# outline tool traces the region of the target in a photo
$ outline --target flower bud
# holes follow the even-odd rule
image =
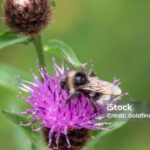
[[[36,34],[39,32],[47,25],[51,18],[52,14],[52,10],[51,6],[48,5],[48,1],[46,0],[6,0],[5,5],[4,3],[5,17],[5,21],[8,26],[15,32],[20,33],[27,35],[31,35]]]

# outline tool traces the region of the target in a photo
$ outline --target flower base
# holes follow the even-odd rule
[[[68,147],[68,143],[67,143],[65,135],[61,134],[59,140],[58,145],[58,147],[56,143],[55,132],[52,137],[52,141],[50,147],[51,148],[54,150],[81,150],[85,144],[86,144],[89,139],[91,134],[90,130],[83,128],[81,129],[73,129],[69,130],[67,135],[70,142],[71,147]],[[46,128],[42,131],[44,131],[44,135],[46,142],[47,144],[49,140],[48,135],[49,133],[49,129]]]

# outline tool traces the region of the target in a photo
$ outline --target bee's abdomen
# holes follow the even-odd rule
[[[90,131],[84,128],[82,129],[70,129],[72,130],[68,131],[68,135],[67,135],[70,142],[71,146],[72,147],[68,148],[68,144],[67,143],[66,138],[62,133],[59,140],[58,149],[59,150],[81,150],[86,143],[90,137]],[[58,146],[56,146],[56,141],[55,134],[54,132],[52,139],[52,141],[51,148],[54,149]],[[45,137],[46,142],[48,142],[48,135],[49,129],[47,129],[44,131]]]

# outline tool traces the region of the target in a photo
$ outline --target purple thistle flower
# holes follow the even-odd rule
[[[25,124],[21,124],[21,126],[29,126],[39,121],[41,122],[41,126],[37,129],[33,129],[34,131],[38,131],[42,129],[47,128],[49,133],[48,134],[48,145],[51,146],[52,144],[53,136],[55,139],[56,147],[58,148],[60,138],[62,135],[66,138],[67,147],[71,147],[72,145],[69,138],[68,137],[68,132],[71,130],[75,129],[80,130],[84,129],[91,130],[106,130],[108,129],[103,127],[109,123],[105,122],[100,122],[103,117],[105,108],[104,108],[103,104],[99,104],[98,107],[98,113],[95,113],[93,106],[91,104],[86,96],[82,94],[80,98],[75,98],[68,104],[66,104],[66,101],[69,97],[68,93],[64,90],[61,89],[60,84],[60,80],[64,78],[69,72],[69,69],[65,70],[63,63],[61,69],[55,62],[54,65],[55,75],[53,76],[49,75],[47,71],[44,69],[40,69],[41,76],[43,77],[43,81],[41,81],[35,74],[34,77],[35,81],[33,82],[24,81],[24,82],[20,88],[23,91],[27,92],[29,94],[26,96],[21,96],[31,105],[31,109],[27,109],[25,113],[29,114],[29,117],[31,117],[34,119],[29,123]],[[114,84],[118,85],[118,83],[114,81]]]

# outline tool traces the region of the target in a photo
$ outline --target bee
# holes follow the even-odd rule
[[[121,90],[119,87],[119,82],[120,81],[116,80],[112,83],[105,81],[99,79],[93,72],[91,73],[87,73],[84,71],[70,71],[68,75],[63,79],[60,81],[60,85],[62,89],[66,90],[69,94],[70,95],[69,99],[66,100],[66,103],[69,103],[74,97],[78,97],[82,94],[86,95],[91,103],[96,113],[98,110],[97,102],[103,100],[109,100],[113,97],[116,97],[121,95]]]

